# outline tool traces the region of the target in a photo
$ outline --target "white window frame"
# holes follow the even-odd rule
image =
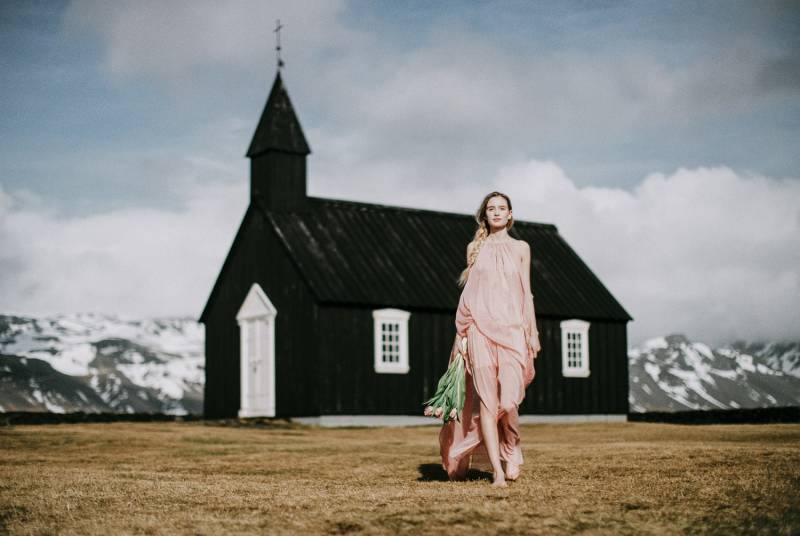
[[[405,374],[409,372],[408,320],[411,312],[390,308],[373,310],[374,326],[374,369],[376,373]],[[398,361],[387,362],[384,358],[384,341],[389,345],[396,343],[395,351],[390,354],[396,357]],[[392,325],[385,332],[384,325]],[[390,339],[385,341],[386,336]]]
[[[276,411],[275,385],[276,381],[275,352],[275,320],[277,310],[259,284],[253,283],[236,316],[240,331],[240,402],[239,417],[275,417]],[[259,396],[255,398],[248,387],[257,380],[259,384]],[[259,368],[260,372],[257,378],[253,376],[253,366]],[[250,348],[252,342],[254,347]]]
[[[561,322],[562,375],[566,377],[588,377],[590,374],[589,359],[589,333],[590,323],[586,321],[578,319],[569,319]],[[577,357],[579,362],[577,365],[570,363],[570,357]],[[574,353],[576,345],[579,351]]]

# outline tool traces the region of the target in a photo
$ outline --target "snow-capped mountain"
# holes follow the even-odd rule
[[[136,413],[201,414],[204,378],[204,327],[191,318],[128,319],[113,315],[78,313],[35,318],[0,314],[0,411],[101,412]],[[778,406],[800,406],[800,342],[758,344],[738,342],[714,349],[700,342],[691,342],[684,335],[674,334],[651,339],[629,351],[629,407],[631,412],[748,408]]]
[[[631,412],[700,410],[792,406],[800,406],[800,343],[749,343],[737,342],[715,349],[700,342],[691,342],[684,335],[674,334],[648,340],[640,346],[629,350],[629,407]]]
[[[191,318],[125,319],[115,315],[76,313],[37,318],[6,315],[0,315],[0,411],[98,412],[192,414],[202,414],[204,371],[204,327]]]

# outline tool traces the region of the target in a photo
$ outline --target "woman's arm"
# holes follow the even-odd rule
[[[522,249],[520,273],[522,274],[524,297],[524,316],[526,336],[533,352],[535,358],[540,350],[540,348],[533,295],[531,287],[530,269],[531,265],[531,248],[527,241],[522,240]]]

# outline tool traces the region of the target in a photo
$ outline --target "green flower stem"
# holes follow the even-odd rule
[[[449,415],[452,409],[457,409],[456,419],[460,421],[460,417],[465,401],[466,385],[464,356],[459,352],[450,364],[447,369],[438,382],[436,392],[434,396],[422,405],[434,407],[434,411],[441,407],[443,411],[443,422],[446,423],[451,420]]]

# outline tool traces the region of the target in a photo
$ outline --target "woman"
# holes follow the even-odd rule
[[[473,455],[487,456],[493,471],[493,486],[506,487],[506,480],[518,479],[523,459],[520,445],[518,408],[535,374],[533,362],[540,350],[530,278],[530,246],[526,241],[513,239],[507,232],[513,225],[512,205],[507,195],[493,191],[484,198],[476,215],[478,227],[473,240],[467,247],[467,265],[457,283],[465,286],[460,297],[456,317],[456,336],[450,358],[454,359],[461,343],[466,337],[466,399],[459,421],[450,421],[441,428],[439,439],[443,466],[451,480],[464,480]]]

